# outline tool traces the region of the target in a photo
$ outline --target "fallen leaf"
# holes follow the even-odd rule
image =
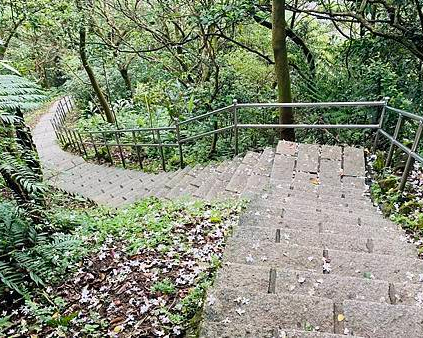
[[[345,318],[346,317],[342,314],[338,314],[337,318],[339,322],[343,321]]]
[[[310,183],[312,183],[314,185],[319,185],[320,184],[318,179],[316,178],[310,178]]]
[[[110,325],[112,325],[123,321],[125,319],[122,317],[117,317],[113,319],[110,323]]]
[[[118,333],[122,332],[123,330],[123,326],[119,325],[117,326],[113,329],[113,332]]]

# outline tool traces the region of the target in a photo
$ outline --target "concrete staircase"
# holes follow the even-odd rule
[[[363,193],[365,188],[363,151],[358,149],[287,143],[280,142],[277,149],[268,186],[253,199],[228,244],[222,268],[219,272],[215,285],[208,293],[200,337],[339,337],[347,335],[362,337],[398,337],[423,338],[423,261],[417,258],[415,246],[407,242],[403,232],[394,224],[382,217]]]
[[[119,207],[124,205],[149,196],[154,196],[167,199],[173,199],[187,196],[200,199],[209,200],[244,197],[250,196],[264,184],[268,183],[274,156],[274,149],[269,148],[260,153],[248,152],[243,156],[219,164],[199,165],[192,168],[188,166],[174,172],[164,172],[157,174],[151,174],[143,172],[93,164],[85,162],[82,158],[61,149],[57,143],[50,121],[57,107],[57,103],[51,107],[49,112],[42,116],[33,133],[46,178],[52,185],[68,192],[77,194],[90,199],[98,203]]]
[[[403,232],[395,225],[382,217],[363,193],[366,189],[364,177],[365,167],[363,149],[313,145],[280,142],[275,150],[269,148],[260,153],[252,152],[223,163],[189,167],[173,172],[150,174],[87,163],[79,157],[63,151],[56,143],[53,129],[49,121],[55,110],[54,106],[41,119],[34,131],[34,137],[47,178],[54,185],[69,192],[78,194],[100,203],[118,207],[148,196],[155,196],[170,199],[186,196],[208,200],[245,197],[252,200],[228,242],[223,265],[205,303],[204,314],[200,337],[216,338],[231,337],[339,337],[347,335],[362,337],[388,338],[393,337],[423,338],[423,261],[418,259],[415,247],[407,242]]]

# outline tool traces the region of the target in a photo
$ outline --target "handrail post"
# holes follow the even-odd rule
[[[71,139],[69,131],[68,133],[68,128],[64,127],[62,127],[66,137],[68,144],[69,147],[73,147],[72,139]]]
[[[64,97],[63,101],[64,100],[66,106],[67,112],[70,112],[71,110],[69,106],[67,97]]]
[[[73,135],[74,140],[75,138],[75,143],[78,149],[79,154],[82,156],[83,156],[83,155],[78,139],[77,132],[75,130],[71,130],[71,131]]]
[[[134,145],[136,152],[139,165],[141,171],[142,169],[143,171],[143,166],[141,157],[139,145],[138,147],[137,142],[138,144],[136,136],[135,131],[132,131],[132,137],[134,144]]]
[[[234,125],[234,129],[235,147],[235,156],[238,155],[239,151],[238,138],[238,120],[237,103],[238,103],[237,99],[234,99],[233,102],[233,111]]]
[[[126,169],[126,164],[122,149],[121,142],[120,144],[120,139],[118,133],[119,133],[118,131],[114,131],[115,140],[116,140],[117,147],[119,151],[121,162],[124,168]]]
[[[180,134],[179,117],[175,117],[177,118],[174,118],[175,128],[178,146],[179,150],[180,164],[181,169],[185,168],[184,167],[183,152],[181,140]]]
[[[376,133],[373,145],[373,153],[377,152],[376,151],[379,139],[380,131],[382,128],[384,120],[385,112],[386,114],[386,109],[388,102],[390,98],[388,97],[384,97],[383,99],[384,103],[381,114],[379,120],[379,126],[376,132]]]
[[[166,171],[166,166],[164,152],[160,135],[160,129],[157,129],[157,138],[159,145],[159,149],[162,162],[162,167],[163,171]]]
[[[106,148],[107,152],[109,156],[109,159],[112,166],[114,163],[110,150],[109,146],[107,142],[107,132],[102,132],[103,137],[104,145]]]
[[[393,138],[395,140],[397,140],[402,123],[403,118],[401,114],[398,114],[398,118],[394,133]],[[387,167],[389,167],[391,163],[394,149],[394,144],[392,140],[391,142],[386,160],[385,165]]]
[[[408,157],[404,170],[399,187],[399,190],[402,191],[404,190],[409,173],[412,165],[414,161],[414,159],[412,155],[417,149],[422,135],[423,127],[423,122],[421,121],[420,120],[419,124],[413,144],[411,149],[411,153],[408,156]]]
[[[90,131],[89,133],[89,135],[93,148],[94,148],[95,156],[97,161],[100,161],[99,153],[98,152],[95,142],[93,135]]]
[[[85,146],[80,133],[81,132],[77,131],[77,135],[81,144],[81,146],[85,155],[86,158],[88,158],[88,154]]]

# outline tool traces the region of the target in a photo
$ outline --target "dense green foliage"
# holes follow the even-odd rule
[[[97,278],[102,278],[104,263],[125,264],[137,255],[147,258],[156,257],[164,263],[166,253],[181,250],[175,257],[175,265],[192,250],[197,249],[191,239],[180,233],[179,223],[188,232],[191,226],[200,224],[205,237],[219,229],[219,241],[213,242],[220,250],[235,207],[198,205],[147,201],[123,211],[99,210],[82,211],[79,204],[62,196],[72,206],[61,211],[49,203],[32,139],[22,115],[39,104],[45,92],[72,95],[78,108],[67,120],[68,125],[81,131],[168,126],[232,104],[235,99],[239,102],[275,102],[285,92],[278,90],[272,34],[272,0],[242,0],[201,1],[75,0],[0,0],[0,295],[5,306],[25,305],[19,316],[9,313],[0,320],[0,329],[62,335],[78,333],[89,336],[98,333],[102,336],[120,333],[124,326],[105,319],[96,310],[88,311],[88,294],[65,294],[58,285],[63,281],[68,289],[76,279],[64,281],[72,272],[84,274],[85,282],[91,278],[84,269],[91,266],[99,267]],[[287,57],[281,60],[289,66],[290,83],[283,83],[285,89],[291,86],[293,102],[304,102],[380,100],[389,95],[390,105],[423,115],[423,13],[421,1],[317,1],[287,1],[284,9]],[[371,159],[377,183],[372,187],[374,199],[386,214],[390,215],[417,236],[422,233],[421,171],[416,165],[404,193],[398,191],[397,184],[405,163],[404,155],[396,151],[393,168],[383,166],[387,140],[380,140],[378,157]],[[206,267],[190,286],[189,291],[182,290],[173,275],[166,273],[152,283],[146,282],[144,291],[177,303],[179,308],[154,306],[147,333],[163,315],[167,322],[156,326],[165,333],[189,330],[189,320],[194,320],[205,290],[218,263],[212,253],[206,260]],[[378,123],[382,111],[375,109],[294,109],[294,119],[300,123]],[[216,137],[209,136],[184,144],[185,163],[191,164],[231,157],[234,153],[234,132],[230,130]],[[374,135],[371,130],[296,130],[297,141],[370,146]],[[157,171],[160,167],[160,150],[150,147],[137,148],[129,146],[122,150],[129,167],[136,166],[140,155],[145,170]],[[240,134],[240,152],[274,145],[279,137],[275,130],[242,130]],[[189,136],[228,126],[233,122],[232,110],[182,127],[181,136]],[[279,112],[275,109],[238,109],[238,123],[279,123]],[[406,119],[397,139],[410,146],[417,124]],[[149,143],[158,141],[158,135],[148,133],[122,135],[121,141]],[[99,146],[97,150],[100,161],[119,163],[118,149]],[[178,148],[165,148],[168,169],[180,167]],[[388,112],[384,127],[392,133],[398,115]],[[160,136],[164,143],[175,143],[175,132],[163,132]],[[110,262],[97,256],[116,251],[121,259]],[[104,136],[99,134],[98,142],[116,142],[116,133]],[[26,314],[30,320],[19,321]]]
[[[135,1],[108,0],[96,2],[54,0],[44,7],[30,4],[27,10],[34,14],[23,17],[8,45],[5,55],[22,72],[41,80],[44,86],[53,87],[63,83],[62,90],[74,96],[80,109],[76,126],[80,130],[95,130],[172,125],[175,117],[183,120],[232,103],[233,99],[243,102],[271,102],[277,99],[276,77],[274,73],[271,40],[271,9],[270,1],[234,0],[201,2],[171,1],[141,4]],[[423,89],[421,58],[414,48],[413,36],[408,43],[406,37],[394,38],[402,26],[395,26],[383,19],[387,14],[383,6],[366,4],[368,11],[361,12],[361,5],[341,1],[336,7],[338,14],[329,20],[319,20],[319,14],[324,17],[328,7],[326,1],[320,0],[312,11],[305,2],[287,2],[288,61],[291,68],[293,101],[332,101],[377,100],[389,95],[391,105],[420,113]],[[298,122],[317,123],[365,123],[377,121],[380,112],[373,110],[333,109],[329,110],[297,109],[294,116]],[[185,150],[188,163],[219,158],[233,154],[233,134],[227,133],[217,139],[210,136],[188,144]],[[299,141],[367,145],[372,133],[353,130],[303,131],[296,132]],[[117,120],[117,126],[107,123],[91,81],[81,64],[79,32],[82,26],[86,28],[86,46],[87,61]],[[259,148],[276,142],[277,136],[274,131],[249,130],[241,133],[241,149]],[[274,110],[240,109],[240,123],[274,123],[278,121],[278,112]],[[223,127],[229,123],[231,116],[223,114],[220,118],[209,118],[188,127],[181,133],[188,135]],[[397,11],[405,27],[419,28],[418,9],[413,3]],[[147,167],[157,168],[159,155],[156,149],[144,148]],[[178,166],[177,148],[166,153],[170,165]],[[4,25],[14,27],[15,23],[6,7]],[[365,25],[366,20],[374,20],[374,30]],[[389,115],[387,124],[393,126],[395,115]],[[153,135],[140,136],[145,142],[152,141]],[[135,150],[127,149],[130,159],[134,159]],[[173,141],[176,136],[168,134],[162,137]]]

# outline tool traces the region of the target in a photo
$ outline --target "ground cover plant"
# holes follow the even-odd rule
[[[145,200],[121,210],[90,208],[85,205],[69,209],[55,209],[51,214],[52,222],[61,226],[72,240],[73,245],[58,247],[53,243],[46,247],[51,261],[48,279],[43,282],[43,288],[33,290],[30,295],[8,306],[4,298],[1,303],[0,336],[15,337],[27,336],[36,337],[83,337],[87,336],[96,337],[114,336],[131,337],[151,336],[164,337],[195,336],[200,309],[204,301],[205,290],[210,286],[221,259],[226,238],[236,224],[241,205],[236,203],[220,203],[212,205],[196,201],[164,202],[154,198]],[[37,244],[31,250],[38,252],[43,248]]]
[[[370,177],[372,181],[370,189],[371,195],[374,202],[379,208],[381,213],[403,227],[407,234],[407,238],[403,239],[413,242],[418,246],[420,255],[423,254],[423,173],[421,164],[417,162],[414,164],[407,181],[406,187],[402,192],[398,189],[405,161],[405,157],[398,151],[394,157],[394,163],[393,168],[385,167],[386,153],[380,151],[377,154],[369,156],[367,162],[370,169]]]

